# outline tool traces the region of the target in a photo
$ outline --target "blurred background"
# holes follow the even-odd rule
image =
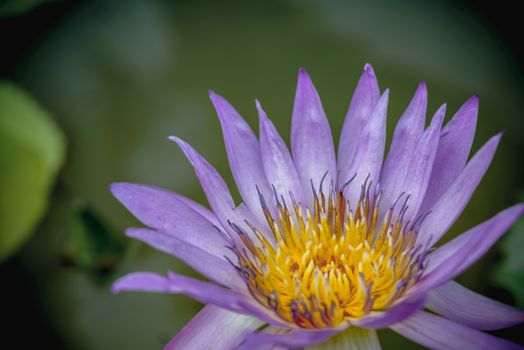
[[[425,80],[429,89],[429,115],[446,101],[450,117],[470,95],[480,94],[480,111],[474,151],[495,133],[506,131],[492,166],[460,219],[447,236],[446,240],[524,198],[524,107],[523,52],[518,36],[517,10],[507,1],[498,1],[496,9],[464,1],[301,1],[297,0],[239,1],[84,1],[0,0],[0,308],[3,319],[2,343],[16,342],[21,349],[47,345],[54,349],[160,349],[202,306],[181,295],[132,294],[112,295],[109,287],[117,277],[134,270],[164,272],[172,270],[195,274],[175,259],[122,236],[125,227],[141,225],[108,193],[108,184],[117,181],[148,183],[170,189],[206,203],[193,171],[176,146],[166,140],[174,134],[193,144],[233,186],[217,118],[207,96],[209,87],[228,98],[254,128],[258,130],[254,101],[257,97],[287,141],[297,72],[301,65],[309,71],[319,91],[337,140],[354,87],[366,61],[374,65],[382,89],[391,88],[388,135],[412,96],[419,80]],[[520,221],[496,247],[458,280],[464,285],[503,302],[524,307],[524,222]],[[378,332],[385,348],[415,349],[419,347],[388,331]],[[494,333],[520,343],[524,327],[520,326]]]

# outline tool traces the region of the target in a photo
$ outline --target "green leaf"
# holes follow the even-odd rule
[[[380,345],[376,331],[372,329],[367,329],[356,327],[350,327],[346,330],[338,334],[325,343],[313,347],[309,347],[310,350],[342,350],[346,349],[359,350],[380,350]]]
[[[520,308],[524,308],[524,255],[522,252],[522,247],[524,247],[524,218],[521,218],[514,226],[501,243],[501,247],[503,258],[496,270],[494,278],[496,283],[510,291],[513,295],[517,304]],[[519,200],[524,203],[524,193],[522,193]]]
[[[0,82],[0,235],[0,260],[4,259],[11,254],[28,238],[47,208],[49,193],[55,179],[58,170],[63,162],[65,146],[64,136],[49,116],[33,99],[20,89],[11,84],[4,82]]]

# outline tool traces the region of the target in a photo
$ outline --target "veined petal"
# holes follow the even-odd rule
[[[196,350],[207,349],[228,350],[234,348],[244,340],[248,334],[254,331],[259,327],[263,325],[263,322],[256,318],[229,311],[225,309],[212,305],[206,305],[195,317],[179,331],[176,335],[164,348],[164,350],[175,350],[179,349]]]
[[[160,251],[173,255],[181,260],[201,274],[222,285],[244,289],[245,285],[232,264],[223,258],[214,256],[201,249],[201,248],[157,231],[147,229],[135,228],[131,228],[126,231],[127,236],[138,239],[150,245]],[[230,252],[230,259],[236,259],[235,255]]]
[[[319,345],[306,348],[309,350],[343,350],[347,349],[356,350],[380,350],[381,348],[377,333],[375,330],[356,327],[349,327],[348,329],[334,336],[326,342]]]
[[[386,131],[386,120],[389,90],[386,90],[377,103],[374,110],[362,132],[358,146],[356,157],[348,170],[340,169],[340,184],[344,184],[351,179],[352,179],[344,192],[351,206],[354,206],[360,197],[361,189],[367,178],[369,183],[376,185],[379,177],[384,155]]]
[[[270,187],[265,179],[258,140],[250,127],[235,109],[221,96],[210,90],[210,98],[217,112],[222,128],[227,153],[231,170],[239,191],[248,208],[257,218],[260,223],[265,223],[257,189],[267,198],[271,193]]]
[[[473,157],[459,175],[455,179],[446,191],[433,206],[430,213],[420,227],[419,243],[432,245],[438,241],[460,215],[489,166],[493,158],[496,149],[500,140],[501,134],[498,134],[490,139]]]
[[[197,202],[193,200],[174,192],[170,192],[173,196],[188,206],[209,221],[215,227],[219,228],[221,225],[216,216],[211,210]]]
[[[131,291],[142,291],[164,293],[184,294],[204,303],[209,303],[237,312],[245,311],[241,306],[242,300],[246,298],[241,294],[224,288],[211,283],[201,281],[187,277],[170,273],[169,278],[157,274],[144,272],[138,272],[129,274],[117,280],[114,284],[112,290],[116,293]]]
[[[112,287],[112,292],[117,293],[130,291],[139,292],[168,293],[171,292],[171,284],[169,280],[163,276],[154,273],[146,272],[134,272],[136,273],[131,273],[124,276],[115,281]]]
[[[414,218],[417,214],[427,189],[431,174],[436,153],[437,153],[440,132],[445,113],[446,105],[443,105],[435,114],[429,127],[422,135],[416,147],[416,151],[412,157],[401,192],[405,193],[409,197],[408,208],[405,214],[407,218]]]
[[[524,313],[523,311],[476,293],[468,289],[453,281],[450,281],[430,292],[425,307],[449,319],[476,329],[483,330],[494,330],[509,327],[524,322]]]
[[[461,350],[467,349],[490,350],[495,349],[499,350],[512,349],[522,349],[522,347],[514,343],[473,329],[463,325],[429,313],[421,311],[413,316],[399,323],[392,325],[391,329],[409,339],[419,344],[432,349],[438,349]]]
[[[419,311],[424,307],[426,299],[425,294],[417,298],[410,298],[406,300],[403,300],[392,306],[388,310],[381,312],[375,312],[361,318],[351,321],[351,324],[360,327],[377,329],[384,328],[401,321],[409,317]]]
[[[418,87],[416,92],[408,107],[401,117],[395,129],[389,152],[385,160],[384,165],[381,171],[380,184],[380,189],[382,193],[381,203],[386,210],[401,192],[408,170],[412,157],[415,152],[417,144],[424,130],[427,105],[427,91],[425,83],[421,82]]]
[[[169,279],[178,288],[179,292],[205,304],[213,304],[230,310],[239,312],[243,314],[255,316],[266,323],[281,327],[283,326],[288,327],[290,326],[278,318],[269,311],[254,301],[250,295],[246,295],[232,290],[223,288],[213,284],[170,272]]]
[[[300,69],[299,72],[298,82],[292,118],[291,139],[291,148],[293,159],[304,189],[310,189],[312,183],[316,190],[318,189],[322,180],[326,174],[325,183],[329,186],[331,181],[336,182],[336,164],[333,140],[331,130],[319,97],[317,92],[308,74],[304,69]],[[312,203],[312,195],[311,191],[305,191],[310,203]]]
[[[191,278],[171,272],[168,274],[168,278],[154,273],[142,272],[137,272],[126,275],[117,280],[113,285],[112,290],[115,293],[134,291],[138,291],[164,293],[183,294],[205,304],[211,304],[235,312],[256,317],[262,321],[273,324],[279,327],[290,327],[287,324],[281,321],[260,305],[253,301],[251,296],[221,287],[215,284]]]
[[[442,131],[437,152],[429,186],[421,210],[424,211],[429,210],[431,207],[453,182],[463,169],[467,161],[473,140],[477,121],[478,105],[478,96],[474,96],[467,100],[453,117],[445,126]]]
[[[177,137],[171,136],[170,139],[178,144],[192,165],[204,191],[211,207],[213,211],[217,216],[224,230],[234,239],[239,235],[230,227],[230,221],[238,225],[245,228],[247,232],[250,232],[248,227],[244,225],[245,216],[238,215],[236,211],[234,202],[226,183],[213,166],[212,166],[188,144]]]
[[[263,349],[270,344],[283,346],[290,348],[303,348],[323,343],[336,334],[343,330],[345,328],[336,329],[330,328],[332,329],[312,330],[303,330],[295,329],[286,333],[283,329],[281,332],[270,332],[266,331],[256,332],[249,335],[244,343],[239,346],[239,350],[255,350]]]
[[[338,150],[338,169],[348,169],[351,165],[355,157],[361,133],[368,121],[380,96],[380,92],[374,70],[370,64],[366,64],[363,72],[360,78],[354,93],[345,118],[340,138]]]
[[[494,329],[522,321],[524,313],[483,297],[454,284],[441,287],[480,258],[524,211],[524,204],[513,206],[434,251],[428,249],[446,232],[463,210],[492,160],[501,135],[493,136],[466,165],[475,127],[478,101],[474,98],[467,102],[443,129],[444,106],[437,111],[428,128],[424,130],[427,95],[425,84],[421,84],[395,130],[392,147],[383,170],[389,90],[381,95],[372,67],[367,64],[349,108],[342,132],[337,164],[330,127],[317,92],[305,70],[299,71],[291,131],[291,155],[283,140],[257,101],[260,118],[260,141],[235,109],[223,98],[210,91],[210,97],[219,115],[231,169],[243,200],[237,207],[224,180],[212,166],[188,144],[175,137],[169,138],[177,143],[193,166],[210,204],[212,211],[178,195],[136,185],[116,184],[111,190],[141,220],[153,229],[130,229],[127,234],[179,258],[212,281],[208,282],[173,273],[165,277],[150,273],[130,274],[116,281],[113,292],[132,290],[183,294],[213,307],[220,317],[210,326],[203,319],[215,315],[206,311],[166,347],[217,347],[262,350],[333,345],[357,348],[380,348],[374,329],[388,327],[430,348],[513,348],[515,344],[484,334],[473,328]],[[226,316],[241,320],[238,328],[233,324],[231,339],[216,341]],[[424,305],[445,316],[441,317],[423,311]],[[201,337],[203,343],[193,344],[191,337]],[[292,205],[287,205],[284,198],[293,195]],[[346,338],[353,330],[363,334]]]
[[[146,225],[178,239],[199,247],[210,254],[221,258],[225,255],[230,255],[231,253],[226,247],[227,241],[223,233],[220,232],[218,227],[190,207],[175,194],[165,190],[151,186],[137,184],[123,183],[115,183],[111,185],[111,191],[116,198],[138,219]]]
[[[524,212],[524,204],[518,204],[503,211],[490,219],[460,235],[436,250],[428,256],[428,264],[425,272],[421,279],[409,290],[408,294],[424,293],[443,284],[456,277],[481,257],[511,226]]]
[[[265,174],[270,185],[274,186],[277,195],[283,195],[286,199],[290,191],[299,203],[306,203],[304,193],[300,179],[290,154],[283,140],[271,121],[267,117],[259,102],[256,101],[260,122],[260,144]]]

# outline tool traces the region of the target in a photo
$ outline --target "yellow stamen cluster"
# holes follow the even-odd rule
[[[264,306],[273,310],[280,318],[304,328],[321,328],[335,326],[347,319],[359,318],[373,311],[385,310],[411,286],[421,274],[423,255],[415,246],[417,234],[413,224],[403,221],[406,204],[399,208],[392,207],[381,217],[377,198],[370,198],[369,189],[364,186],[360,200],[354,209],[350,208],[342,191],[330,190],[327,195],[320,190],[317,194],[314,190],[312,210],[299,204],[291,197],[292,206],[288,208],[282,196],[276,203],[276,213],[272,216],[262,197],[261,201],[272,236],[266,236],[258,229],[250,224],[253,234],[247,234],[236,227],[245,247],[232,247],[239,259],[238,267],[253,297]]]

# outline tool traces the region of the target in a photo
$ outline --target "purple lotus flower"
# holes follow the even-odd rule
[[[131,228],[125,233],[180,259],[211,281],[202,281],[170,272],[166,277],[151,273],[132,273],[115,282],[113,292],[140,291],[185,294],[207,305],[171,341],[165,349],[243,349],[300,348],[337,341],[338,346],[375,349],[380,348],[375,329],[387,327],[423,346],[442,349],[492,349],[521,348],[517,345],[483,332],[510,326],[524,321],[524,312],[474,293],[452,281],[485,253],[524,211],[524,204],[515,205],[436,249],[432,248],[460,215],[491,162],[501,135],[494,136],[468,161],[477,119],[478,97],[471,97],[444,127],[445,105],[438,109],[425,129],[427,92],[423,82],[396,126],[390,150],[384,161],[388,89],[381,94],[372,67],[366,64],[351,102],[341,134],[337,158],[330,128],[318,95],[306,71],[300,69],[292,120],[291,153],[257,101],[260,124],[259,140],[233,107],[222,97],[211,91],[210,96],[219,116],[231,169],[243,202],[236,206],[223,179],[213,167],[188,144],[176,137],[169,138],[178,144],[193,166],[207,197],[211,210],[175,193],[145,185],[118,183],[111,185],[111,191],[147,228]]]

